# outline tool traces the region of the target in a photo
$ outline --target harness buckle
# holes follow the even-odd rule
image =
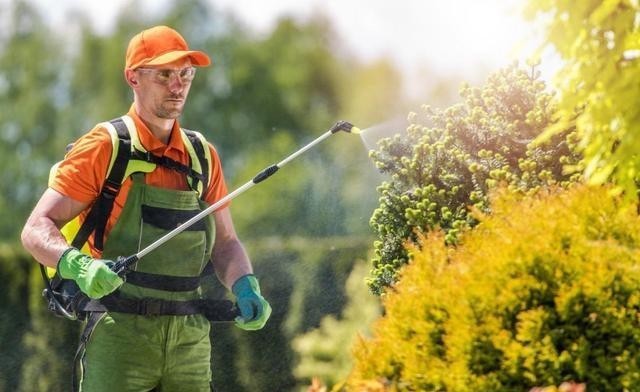
[[[107,178],[102,189],[102,193],[104,197],[110,199],[115,198],[115,197],[118,193],[121,185]]]

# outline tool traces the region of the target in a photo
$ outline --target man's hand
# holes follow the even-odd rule
[[[60,276],[65,279],[72,279],[77,283],[81,291],[93,299],[98,299],[114,291],[125,282],[114,272],[109,267],[108,263],[113,263],[105,260],[95,259],[82,253],[78,250],[74,248],[68,248],[62,255],[58,263],[57,269]]]
[[[237,299],[237,305],[240,311],[240,316],[236,318],[236,326],[245,330],[257,330],[263,328],[271,314],[272,310],[270,305],[261,295],[258,281],[255,276],[251,274],[247,274],[238,279],[232,286],[232,291]]]

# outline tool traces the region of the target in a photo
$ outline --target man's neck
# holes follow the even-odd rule
[[[168,119],[160,118],[142,110],[139,106],[136,106],[136,111],[141,120],[142,120],[154,136],[159,140],[166,145],[169,145],[169,140],[173,126],[176,120],[174,119]]]
[[[175,119],[160,119],[156,118],[153,122],[143,118],[142,119],[145,123],[153,135],[164,144],[167,145],[169,144],[169,140]]]

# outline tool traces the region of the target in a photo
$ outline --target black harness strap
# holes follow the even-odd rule
[[[82,305],[82,311],[90,312],[90,314],[105,312],[116,312],[149,316],[172,315],[184,315],[203,314],[209,321],[216,322],[223,322],[232,321],[238,316],[238,312],[233,303],[228,300],[203,300],[203,299],[183,301],[175,301],[152,298],[132,299],[134,298],[124,298],[115,293],[97,300],[92,300]]]
[[[107,221],[113,209],[115,199],[120,189],[128,163],[130,155],[130,146],[131,142],[128,130],[122,118],[118,118],[110,121],[118,133],[119,146],[116,158],[110,172],[103,185],[101,192],[73,240],[71,245],[79,249],[84,245],[93,231],[95,231],[94,240],[94,245],[98,250],[103,250],[104,246],[104,235]]]
[[[131,156],[131,158],[148,162],[153,163],[157,165],[163,166],[192,178],[195,181],[199,180],[204,182],[204,175],[195,171],[190,167],[182,164],[170,158],[163,156],[158,156],[153,154],[149,152],[143,152],[136,149]]]

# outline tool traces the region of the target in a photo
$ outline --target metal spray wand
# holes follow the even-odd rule
[[[314,140],[277,163],[265,168],[250,180],[230,193],[174,229],[164,235],[135,254],[128,256],[120,256],[111,269],[124,278],[128,272],[128,268],[140,259],[194,224],[215,211],[228,202],[257,184],[265,180],[274,174],[285,165],[316,145],[339,131],[344,131],[348,133],[359,133],[360,129],[345,121],[339,121],[326,132]]]

